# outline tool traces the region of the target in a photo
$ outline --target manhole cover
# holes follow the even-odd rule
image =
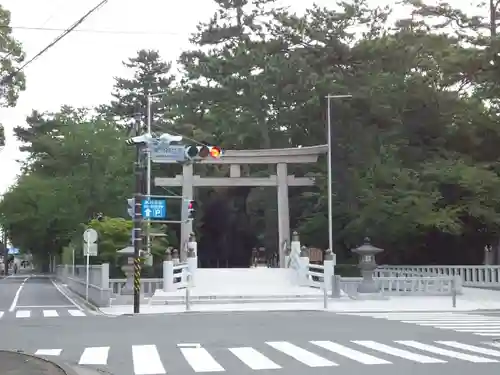
[[[0,375],[65,375],[66,373],[59,366],[55,365],[50,362],[43,359],[24,354],[19,352],[5,351],[0,351]]]

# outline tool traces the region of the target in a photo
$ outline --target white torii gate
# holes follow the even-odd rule
[[[273,186],[277,187],[278,225],[279,251],[280,267],[285,267],[285,257],[283,244],[290,241],[289,199],[288,192],[288,186],[312,186],[315,182],[313,178],[288,175],[288,164],[308,164],[317,162],[318,156],[327,152],[328,145],[320,145],[308,147],[275,149],[239,150],[227,150],[220,159],[207,158],[196,162],[196,164],[230,164],[230,175],[226,177],[203,177],[194,174],[194,164],[183,164],[183,173],[172,178],[158,177],[154,179],[155,185],[165,187],[182,187],[182,196],[187,197],[193,197],[193,187],[236,187],[240,186],[257,187]],[[241,165],[248,164],[276,164],[276,174],[268,177],[241,177]],[[181,244],[186,243],[192,230],[192,222],[181,223]],[[177,164],[177,162],[159,159],[152,155],[152,162],[171,164]],[[183,217],[187,217],[187,212],[182,212]],[[183,211],[187,209],[183,206]]]

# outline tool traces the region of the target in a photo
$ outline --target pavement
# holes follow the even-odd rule
[[[360,373],[364,370],[376,375],[402,373],[438,375],[444,370],[452,371],[457,375],[467,375],[472,371],[481,371],[482,375],[497,375],[500,364],[500,344],[493,339],[455,330],[443,330],[430,326],[404,323],[396,320],[314,311],[274,312],[222,312],[158,315],[138,315],[113,317],[89,316],[75,324],[73,319],[55,319],[51,325],[24,325],[15,320],[1,327],[2,336],[8,337],[8,342],[0,341],[0,349],[22,350],[26,353],[56,359],[73,366],[80,366],[119,375],[157,375],[171,373],[182,375],[207,372],[225,372],[244,375],[258,370],[265,373],[283,370],[292,375],[309,374],[331,374],[332,368],[345,373]],[[457,319],[464,319],[461,313]]]

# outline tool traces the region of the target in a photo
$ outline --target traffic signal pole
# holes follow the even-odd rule
[[[133,227],[134,233],[134,290],[133,307],[134,314],[138,314],[140,311],[141,268],[140,257],[140,252],[142,244],[142,212],[141,208],[142,194],[142,177],[141,148],[142,150],[141,144],[136,144],[136,158],[134,166],[135,180],[135,191],[134,198],[135,202],[134,209]],[[136,126],[136,136],[138,136],[140,132],[140,122],[138,119]]]

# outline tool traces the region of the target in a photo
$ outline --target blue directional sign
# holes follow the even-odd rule
[[[142,202],[142,217],[145,219],[162,219],[166,218],[167,214],[166,209],[166,200],[162,199],[143,199]]]
[[[8,254],[11,255],[15,255],[19,254],[19,249],[15,248],[9,248],[8,250]]]

